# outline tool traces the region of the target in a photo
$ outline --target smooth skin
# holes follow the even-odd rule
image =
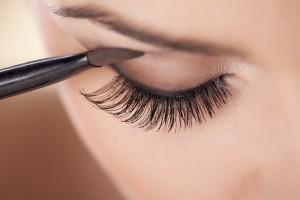
[[[236,91],[233,96],[223,108],[217,111],[214,117],[201,125],[197,124],[191,129],[182,130],[174,134],[143,130],[121,122],[112,116],[90,105],[78,92],[83,88],[89,91],[98,89],[111,80],[115,72],[106,67],[85,72],[60,84],[58,88],[65,106],[80,136],[94,157],[104,168],[118,187],[128,199],[149,200],[200,200],[252,200],[256,199],[271,200],[300,200],[300,129],[299,125],[300,101],[300,2],[291,0],[246,0],[242,1],[236,0],[221,1],[213,0],[75,0],[47,0],[44,2],[35,0],[35,8],[45,43],[50,55],[56,55],[74,53],[98,46],[123,47],[146,51],[166,53],[162,65],[180,57],[184,53],[173,51],[169,53],[164,49],[147,45],[116,33],[87,20],[66,18],[53,15],[44,5],[69,6],[90,5],[105,7],[130,21],[173,38],[187,38],[197,41],[204,41],[240,50],[246,53],[243,58],[232,59],[225,56],[231,63],[226,69],[234,73],[235,77],[232,83]],[[173,74],[163,70],[158,61],[150,57],[139,61],[147,67],[141,67],[138,72],[132,72],[132,76],[139,76],[146,81],[151,79],[146,71],[154,60],[153,73],[160,75],[155,82],[156,86],[167,87],[178,86],[191,79],[191,73],[194,79],[204,81],[203,73],[210,68],[204,65],[197,69],[189,66],[190,58],[183,56],[181,61],[185,66],[174,66]],[[171,83],[165,80],[177,80]],[[221,60],[224,56],[216,57]]]

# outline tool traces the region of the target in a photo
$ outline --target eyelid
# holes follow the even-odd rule
[[[237,63],[226,57],[220,56],[211,57],[207,56],[202,56],[171,51],[173,52],[147,52],[144,56],[140,58],[118,63],[115,63],[114,70],[129,80],[134,81],[140,85],[147,86],[151,89],[161,89],[161,92],[170,92],[175,93],[178,91],[185,91],[194,88],[207,81],[213,78],[217,78],[219,75],[233,72]]]
[[[196,90],[197,89],[201,89],[207,87],[207,84],[210,84],[210,82],[215,81],[221,77],[231,76],[233,74],[227,73],[217,74],[213,77],[209,77],[209,80],[198,84],[197,86],[182,90],[167,90],[158,88],[151,86],[150,86],[135,79],[133,79],[121,70],[121,67],[117,64],[111,64],[112,69],[120,76],[125,80],[136,87],[141,89],[150,94],[162,96],[167,97],[172,97],[185,96],[190,94]]]

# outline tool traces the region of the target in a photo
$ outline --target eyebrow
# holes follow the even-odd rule
[[[120,34],[144,43],[164,48],[166,48],[189,52],[199,53],[209,55],[223,55],[227,54],[242,57],[244,57],[244,52],[240,50],[235,49],[205,42],[199,42],[187,39],[174,40],[166,36],[160,34],[154,33],[149,30],[141,29],[141,27],[132,24],[124,20],[118,15],[109,11],[102,7],[89,5],[83,6],[77,6],[59,7],[53,6],[48,8],[51,12],[57,15],[62,17],[83,19],[87,19],[91,21],[99,24],[104,25],[109,29],[114,31]]]

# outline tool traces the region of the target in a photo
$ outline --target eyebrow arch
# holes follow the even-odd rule
[[[53,13],[57,15],[62,17],[83,19],[87,19],[91,21],[99,24],[104,25],[109,29],[114,31],[120,34],[136,40],[142,42],[150,44],[155,46],[172,49],[189,52],[198,53],[209,55],[226,55],[226,54],[244,57],[244,53],[243,51],[214,44],[202,42],[198,42],[186,39],[174,40],[168,37],[145,30],[126,21],[125,21],[119,16],[99,6],[86,5],[84,6],[70,6],[66,7],[48,6],[48,9]]]

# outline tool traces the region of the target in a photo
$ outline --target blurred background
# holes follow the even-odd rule
[[[112,184],[93,160],[80,141],[73,129],[60,103],[55,90],[55,85],[41,90],[0,101],[0,200],[97,200],[101,199],[110,200],[120,200],[121,198],[119,194]],[[34,16],[31,11],[30,2],[26,0],[0,0],[0,68],[36,59],[42,58],[46,56],[45,51],[42,46],[38,31],[34,20]]]

